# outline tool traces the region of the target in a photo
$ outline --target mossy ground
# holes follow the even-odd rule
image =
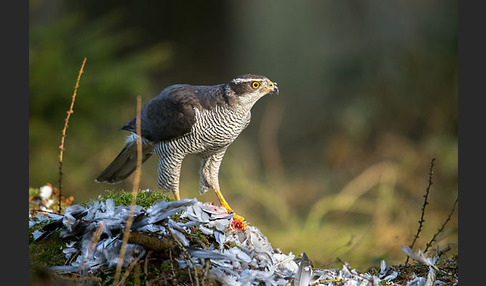
[[[55,232],[41,241],[33,241],[33,231],[42,229],[47,222],[37,224],[29,229],[29,278],[33,286],[43,282],[52,285],[70,283],[77,284],[88,279],[94,285],[112,285],[116,270],[106,268],[99,271],[95,274],[81,277],[72,274],[60,275],[51,273],[46,269],[49,267],[69,264],[62,250],[67,241],[59,237],[59,231]],[[185,270],[179,269],[178,264],[173,258],[180,256],[180,250],[177,246],[167,251],[148,251],[146,257],[137,262],[131,269],[124,269],[121,274],[122,278],[128,270],[129,272],[123,285],[193,285],[196,273],[199,280],[199,285],[219,285],[214,281],[205,277],[205,269],[197,265],[196,270],[189,273]],[[137,195],[136,204],[145,208],[149,207],[162,200],[173,201],[174,199],[161,192],[149,191],[140,191]],[[97,201],[105,201],[112,198],[116,205],[131,205],[132,192],[122,191],[113,192],[108,190],[98,197]],[[202,247],[214,242],[214,237],[210,235],[205,235],[195,227],[188,238],[195,247]],[[28,194],[33,196],[38,195],[38,190],[32,189]],[[90,201],[80,204],[86,206]]]
[[[63,285],[70,282],[77,285],[83,280],[89,280],[94,285],[112,285],[115,269],[103,269],[94,275],[80,277],[76,275],[55,275],[45,270],[49,267],[69,264],[62,251],[67,241],[60,238],[58,231],[40,241],[35,242],[32,233],[36,230],[40,230],[47,222],[43,222],[29,228],[29,278],[33,285],[40,281],[48,281],[46,285],[56,285],[62,281]],[[181,253],[177,246],[167,251],[148,251],[146,256],[135,264],[131,269],[124,269],[121,274],[121,278],[128,270],[128,275],[124,285],[193,285],[196,273],[199,280],[199,285],[219,285],[214,281],[206,278],[207,269],[198,266],[196,270],[189,272],[179,269],[174,257],[180,257]],[[437,279],[451,285],[457,285],[458,277],[458,257],[457,253],[448,256],[444,254],[437,265],[441,270],[436,274]],[[391,269],[399,273],[398,277],[393,280],[393,285],[405,284],[412,279],[413,273],[421,277],[426,277],[429,269],[421,264],[411,262],[407,265],[391,265]],[[146,208],[162,200],[174,201],[172,197],[160,192],[139,191],[137,197],[137,205]],[[120,191],[116,192],[108,190],[97,198],[98,201],[114,200],[115,205],[130,205],[132,192]],[[204,247],[214,242],[214,236],[204,234],[194,227],[188,237],[194,247]],[[367,273],[378,275],[379,268],[370,268]],[[38,190],[30,189],[29,195],[34,196],[38,195]],[[86,206],[90,201],[81,204]]]
[[[147,208],[160,201],[166,200],[167,201],[174,201],[173,197],[165,193],[156,191],[137,191],[136,205]],[[106,201],[108,199],[113,199],[115,205],[122,205],[126,206],[131,204],[132,196],[132,192],[124,191],[117,191],[107,190],[97,198],[96,201]],[[85,206],[91,201],[95,201],[94,199],[89,201],[81,204],[81,205]]]

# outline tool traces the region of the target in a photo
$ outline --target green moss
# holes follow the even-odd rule
[[[39,188],[29,188],[29,197],[34,196],[39,194]]]
[[[173,268],[172,263],[170,260],[164,260],[161,265],[161,269],[163,272],[170,273],[170,272]]]
[[[34,266],[40,268],[44,268],[52,266],[64,265],[65,261],[64,255],[62,251],[62,248],[64,244],[60,237],[58,232],[55,232],[43,240],[36,242],[32,241],[29,245],[29,262]]]
[[[229,241],[225,243],[225,245],[227,248],[228,249],[235,247],[237,247],[236,243],[232,241]]]
[[[160,201],[166,200],[167,201],[174,201],[174,199],[167,195],[162,192],[156,191],[139,191],[137,194],[136,205],[146,208],[151,206]],[[105,201],[108,199],[113,199],[115,205],[130,205],[132,198],[132,192],[124,191],[118,191],[116,192],[111,190],[107,190],[98,197],[100,198],[95,199],[97,201]],[[81,204],[85,206],[90,202],[94,200]]]

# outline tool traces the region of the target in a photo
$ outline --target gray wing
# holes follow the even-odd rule
[[[198,106],[197,92],[193,87],[186,85],[175,85],[165,89],[157,96],[153,98],[144,105],[141,112],[141,131],[142,137],[151,141],[156,142],[179,137],[189,132],[195,122],[195,114],[194,107]],[[136,117],[124,124],[122,129],[136,133]]]
[[[224,89],[224,85],[206,86],[178,85],[174,85],[166,88],[158,95],[146,103],[142,109],[141,114],[141,129],[142,137],[154,142],[162,141],[180,137],[190,132],[195,122],[195,112],[194,108],[203,109],[213,109],[217,104],[222,104],[228,101],[225,95]],[[136,132],[135,117],[122,127],[123,130],[127,130],[132,132]]]

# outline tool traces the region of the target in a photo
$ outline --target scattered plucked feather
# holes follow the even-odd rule
[[[424,277],[417,277],[414,272],[412,279],[413,280],[408,281],[406,285],[407,286],[425,286],[426,280]]]
[[[199,228],[203,234],[208,235],[212,235],[214,234],[214,230],[213,230],[202,225],[200,225]]]
[[[304,252],[301,259],[299,267],[294,279],[293,285],[296,286],[305,286],[309,285],[311,279],[313,274],[312,268],[310,264],[310,262],[305,252]]]
[[[236,258],[242,262],[246,263],[250,263],[252,259],[249,255],[237,247],[233,247],[231,248],[223,251],[223,253],[228,254]]]
[[[427,280],[426,281],[425,286],[433,286],[435,282],[436,274],[436,272],[434,268],[430,266],[429,267],[429,271],[427,276]]]
[[[36,230],[32,233],[34,240],[39,240],[37,239],[43,235],[45,233],[38,230]]]
[[[429,258],[428,259],[422,251],[423,250],[418,249],[417,251],[413,252],[413,250],[409,247],[405,245],[401,245],[403,246],[401,247],[404,253],[411,258],[428,266],[432,267],[436,270],[438,271],[438,269]]]
[[[382,280],[388,281],[393,280],[398,277],[398,273],[397,271],[393,271],[392,273],[384,277]]]
[[[72,273],[77,271],[77,267],[75,266],[70,265],[67,265],[63,266],[57,266],[49,267],[48,269],[52,271],[59,272],[70,272]]]
[[[183,246],[188,247],[189,245],[189,241],[185,236],[185,235],[177,230],[173,229],[171,230],[174,235],[177,239]]]
[[[222,232],[218,230],[216,230],[215,232],[214,230],[214,235],[215,239],[219,246],[219,250],[221,251],[223,249],[225,241],[226,241],[226,235]]]
[[[210,258],[208,259],[223,260],[236,260],[237,258],[236,256],[231,254],[232,253],[222,253],[215,251],[207,250],[203,249],[199,249],[188,247],[187,250],[193,257],[205,259]]]
[[[236,272],[232,271],[234,273],[227,273],[230,271],[217,268],[211,268],[209,272],[209,273],[208,277],[216,281],[220,282],[223,286],[230,285],[238,286],[242,285],[238,280],[239,276]]]
[[[380,273],[381,275],[385,275],[387,271],[387,266],[385,260],[381,260],[380,265]]]

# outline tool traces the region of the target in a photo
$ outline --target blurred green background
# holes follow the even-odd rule
[[[263,231],[274,247],[297,255],[305,251],[317,267],[339,266],[337,257],[364,271],[384,258],[390,263],[403,263],[406,257],[400,250],[400,244],[410,244],[416,231],[428,178],[430,159],[436,158],[432,185],[422,233],[415,247],[423,248],[446,218],[458,194],[458,129],[457,1],[268,1],[95,1],[29,0],[29,187],[39,187],[49,182],[57,187],[59,150],[61,132],[82,61],[87,58],[66,137],[63,164],[63,194],[74,196],[76,204],[95,197],[106,189],[131,189],[133,178],[116,185],[97,184],[93,180],[123,148],[126,133],[119,128],[136,114],[136,97],[140,95],[144,103],[169,85],[176,83],[207,85],[223,83],[242,73],[262,74],[279,83],[280,95],[263,97],[253,108],[251,124],[227,151],[220,173],[222,190],[233,209]],[[198,192],[198,159],[191,157],[184,161],[181,179],[181,197],[218,202],[213,192],[200,196]],[[438,241],[441,249],[450,245],[457,252],[457,209]],[[141,188],[156,189],[156,157],[143,164]]]

